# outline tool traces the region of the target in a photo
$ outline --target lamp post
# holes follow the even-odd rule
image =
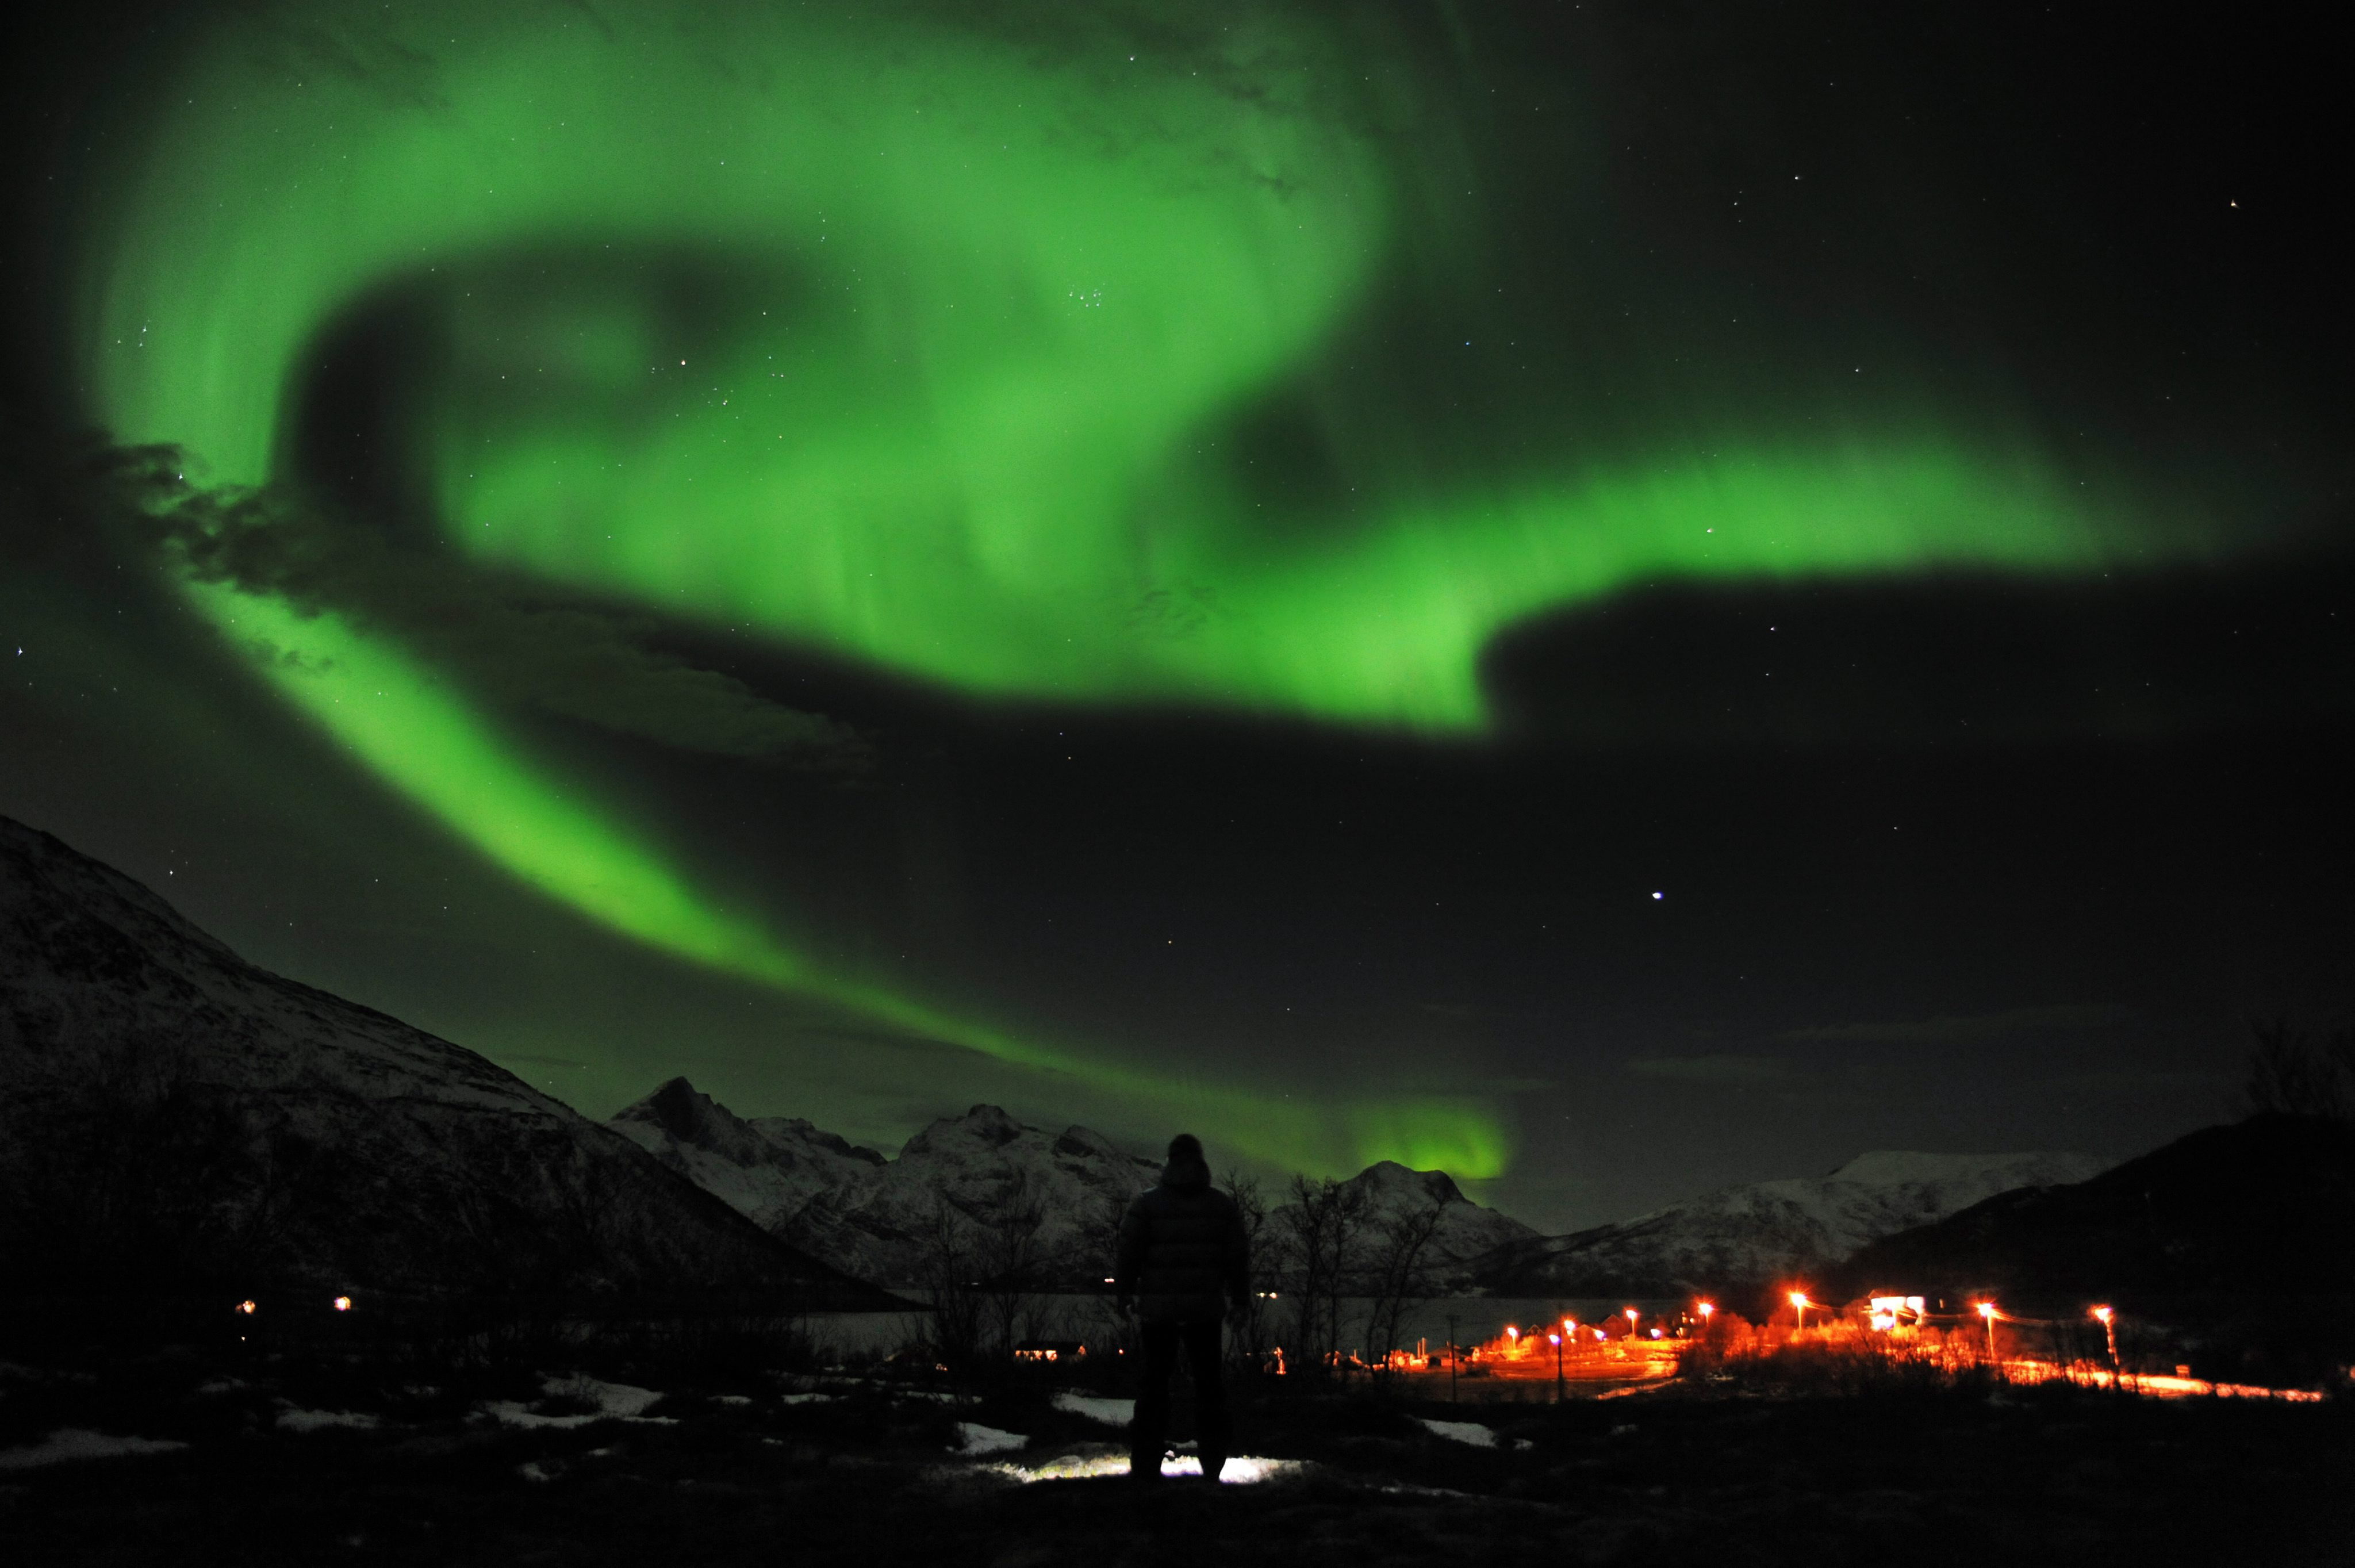
[[[2115,1324],[2115,1312],[2108,1305],[2093,1307],[2090,1313],[2105,1328],[2108,1356],[2112,1367],[2114,1386],[2119,1375],[2119,1369]]]
[[[1550,1332],[1549,1337],[1556,1351],[1557,1371],[1557,1403],[1562,1403],[1564,1394],[1564,1381],[1562,1350],[1562,1335],[1559,1332]]]
[[[1703,1335],[1705,1339],[1715,1309],[1713,1303],[1703,1299],[1697,1304],[1696,1309],[1702,1321]]]
[[[1994,1302],[1983,1301],[1977,1304],[1977,1310],[1986,1322],[1987,1334],[1988,1358],[1991,1363],[1996,1360],[1995,1328],[1998,1309]]]
[[[1804,1316],[1806,1309],[1811,1304],[1807,1296],[1804,1292],[1796,1291],[1789,1293],[1787,1299],[1796,1311],[1796,1332],[1804,1333]]]

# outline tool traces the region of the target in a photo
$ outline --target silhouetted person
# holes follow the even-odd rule
[[[1135,1309],[1142,1319],[1143,1379],[1131,1431],[1132,1477],[1158,1481],[1168,1418],[1169,1381],[1182,1348],[1197,1394],[1199,1456],[1204,1477],[1217,1479],[1228,1455],[1232,1433],[1222,1379],[1220,1323],[1227,1310],[1242,1307],[1248,1288],[1248,1244],[1241,1215],[1231,1197],[1213,1189],[1200,1142],[1189,1133],[1173,1137],[1159,1185],[1137,1196],[1121,1223],[1115,1268],[1119,1304],[1124,1311]]]

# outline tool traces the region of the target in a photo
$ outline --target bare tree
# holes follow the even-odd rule
[[[2243,1093],[2248,1114],[2280,1113],[2345,1119],[2355,1116],[2355,1029],[2341,1029],[2318,1041],[2304,1031],[2292,1029],[2285,1019],[2252,1024],[2254,1038],[2248,1054]]]
[[[1231,1168],[1223,1183],[1241,1219],[1247,1251],[1254,1275],[1241,1308],[1234,1316],[1229,1351],[1237,1360],[1254,1369],[1263,1364],[1269,1347],[1270,1324],[1267,1300],[1255,1286],[1267,1271],[1263,1250],[1267,1238],[1269,1212],[1258,1180]]]
[[[1020,1340],[1039,1336],[1046,1304],[1042,1290],[1043,1254],[1040,1243],[1046,1214],[1044,1200],[1032,1190],[1028,1171],[1011,1167],[980,1231],[977,1264],[984,1318],[989,1333],[989,1349],[997,1358],[1008,1358]]]
[[[1305,1370],[1327,1368],[1341,1344],[1341,1301],[1356,1267],[1364,1200],[1362,1189],[1330,1179],[1316,1179],[1295,1175],[1290,1186],[1294,1201],[1282,1211],[1286,1223],[1282,1240],[1295,1306],[1289,1320],[1295,1352],[1291,1364]]]
[[[1069,1321],[1072,1332],[1088,1347],[1091,1356],[1112,1361],[1124,1350],[1131,1362],[1141,1352],[1135,1320],[1118,1310],[1114,1295],[1107,1288],[1098,1288],[1097,1280],[1109,1284],[1116,1265],[1120,1228],[1132,1196],[1110,1190],[1097,1193],[1080,1213],[1079,1253],[1070,1262],[1069,1274],[1087,1282],[1088,1292]]]
[[[973,1222],[940,1191],[935,1191],[923,1222],[924,1278],[932,1298],[935,1349],[943,1364],[961,1371],[973,1367],[980,1358],[985,1305],[977,1270]]]
[[[1366,1293],[1371,1297],[1368,1325],[1369,1349],[1383,1360],[1397,1347],[1404,1317],[1434,1292],[1428,1260],[1430,1245],[1444,1212],[1444,1204],[1436,1199],[1385,1217],[1376,1225],[1365,1268]]]

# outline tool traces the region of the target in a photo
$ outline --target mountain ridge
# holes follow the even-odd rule
[[[476,1054],[374,1009],[259,968],[137,881],[29,826],[0,816],[0,1223],[14,1255],[63,1284],[118,1277],[323,1281],[402,1296],[496,1292],[824,1292],[864,1300],[863,1287],[781,1243],[620,1137]]]
[[[1873,1240],[1935,1220],[2001,1192],[2083,1180],[2110,1163],[2081,1154],[1943,1155],[1886,1150],[1859,1154],[1822,1177],[1782,1179],[1722,1187],[1622,1221],[1508,1246],[1470,1262],[1467,1273],[1493,1294],[1568,1295],[1726,1293],[1760,1288],[1799,1274],[1826,1271]]]

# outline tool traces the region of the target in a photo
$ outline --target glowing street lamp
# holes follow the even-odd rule
[[[1998,1315],[1997,1305],[1990,1301],[1983,1301],[1976,1304],[1976,1309],[1987,1323],[1988,1349],[1988,1360],[1995,1360],[1996,1351],[1994,1328]]]
[[[1702,1320],[1704,1335],[1706,1334],[1715,1309],[1714,1304],[1705,1299],[1697,1303],[1696,1310]]]
[[[1804,1332],[1804,1314],[1811,1303],[1806,1293],[1799,1291],[1795,1291],[1788,1294],[1787,1299],[1796,1311],[1797,1330]]]
[[[339,1296],[335,1297],[332,1304],[335,1310],[338,1312],[346,1312],[352,1308],[352,1299],[347,1296]]]
[[[1634,1339],[1638,1317],[1638,1310],[1631,1306],[1624,1308],[1624,1314],[1629,1325],[1629,1337]]]
[[[234,1310],[240,1315],[251,1316],[258,1310],[256,1302],[250,1299],[240,1301]]]
[[[2116,1344],[2114,1309],[2108,1306],[2103,1305],[2091,1308],[2091,1314],[2105,1328],[2109,1358],[2112,1363],[2115,1377],[2118,1370],[2118,1359]]]
[[[1564,1380],[1562,1352],[1561,1349],[1563,1338],[1562,1334],[1550,1332],[1548,1338],[1555,1349],[1557,1367],[1557,1403],[1561,1403],[1564,1392]]]

